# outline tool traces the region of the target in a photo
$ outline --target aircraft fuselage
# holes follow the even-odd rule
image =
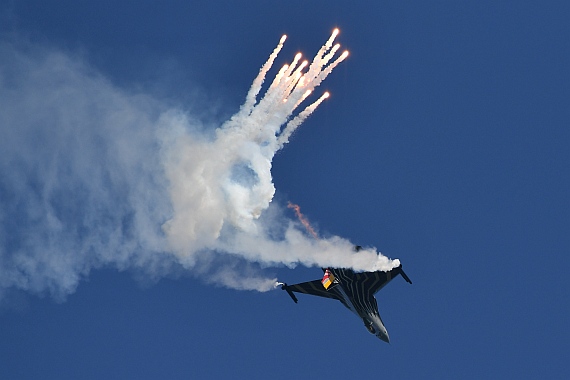
[[[369,332],[385,342],[389,342],[389,335],[379,314],[377,302],[374,295],[395,277],[400,274],[408,283],[412,283],[403,271],[401,265],[388,271],[362,272],[355,272],[349,269],[335,268],[323,268],[325,274],[322,280],[316,280],[290,285],[282,284],[282,289],[286,290],[295,303],[299,302],[293,292],[308,294],[337,300],[363,320],[366,328]]]
[[[332,272],[339,281],[331,291],[336,291],[339,295],[339,299],[342,304],[363,320],[365,326],[368,331],[380,339],[389,343],[389,335],[379,314],[377,302],[374,296],[370,294],[369,295],[359,292],[354,292],[349,283],[343,283],[342,278],[342,274],[337,270],[332,269]]]

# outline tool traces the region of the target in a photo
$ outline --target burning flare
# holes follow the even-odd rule
[[[301,223],[315,239],[307,239],[292,221],[264,220],[264,212],[269,208],[275,192],[271,174],[272,158],[289,140],[291,135],[300,125],[330,94],[326,92],[299,112],[298,109],[340,62],[347,57],[348,51],[337,57],[340,45],[332,45],[339,32],[337,28],[317,53],[311,62],[303,61],[300,53],[296,54],[292,62],[281,67],[262,97],[258,99],[266,76],[282,48],[286,38],[282,37],[255,79],[240,110],[218,129],[212,141],[198,141],[191,136],[177,138],[171,153],[173,164],[167,166],[174,212],[172,218],[163,226],[169,241],[180,262],[193,266],[200,251],[215,250],[239,257],[249,262],[258,262],[265,266],[278,265],[293,266],[299,264],[351,268],[358,271],[390,270],[399,264],[399,260],[391,260],[371,248],[354,253],[352,243],[339,237],[320,239],[296,205],[291,204]],[[281,241],[276,239],[268,228],[277,224],[286,228]],[[274,280],[262,284],[275,284]]]
[[[390,270],[400,263],[379,254],[374,248],[353,252],[354,243],[337,236],[316,239],[317,233],[306,223],[313,240],[304,231],[301,223],[284,216],[280,207],[272,203],[275,192],[271,171],[273,156],[287,143],[296,129],[328,96],[326,92],[309,101],[318,86],[346,56],[334,41],[339,32],[335,30],[313,59],[305,60],[300,53],[288,64],[282,66],[264,87],[264,82],[286,41],[286,35],[281,38],[254,80],[239,111],[217,129],[201,133],[202,124],[185,110],[171,108],[149,95],[133,95],[114,86],[101,75],[93,75],[89,65],[50,49],[18,49],[9,44],[0,45],[0,78],[10,78],[8,82],[0,80],[0,94],[5,93],[0,111],[0,125],[9,125],[0,141],[0,152],[6,165],[0,165],[2,188],[0,225],[9,237],[0,247],[0,302],[5,291],[12,287],[40,294],[48,292],[60,299],[73,292],[80,281],[96,268],[109,267],[139,270],[153,280],[185,268],[212,282],[236,289],[270,290],[276,281],[260,273],[260,268],[297,265],[348,268],[358,271]]]

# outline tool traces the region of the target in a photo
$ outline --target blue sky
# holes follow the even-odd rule
[[[348,5],[343,2],[218,2],[62,1],[55,3],[22,0],[0,2],[0,130],[3,136],[0,152],[0,265],[2,296],[0,311],[0,377],[9,379],[142,378],[293,378],[385,376],[399,378],[566,378],[570,372],[566,357],[570,347],[567,270],[570,244],[569,153],[570,5],[565,2],[520,2],[383,1]],[[280,290],[266,292],[240,291],[209,284],[207,275],[183,268],[153,251],[163,243],[159,226],[164,220],[166,182],[157,181],[161,156],[154,135],[155,121],[165,109],[183,112],[206,135],[238,111],[255,76],[283,33],[289,37],[275,65],[289,62],[298,51],[312,57],[336,26],[342,31],[337,39],[351,54],[318,89],[332,93],[275,157],[272,168],[276,204],[297,203],[322,235],[339,235],[356,243],[375,247],[390,258],[400,258],[413,286],[398,278],[377,294],[379,309],[391,337],[390,346],[369,335],[359,320],[337,302],[300,295],[297,306]],[[47,258],[51,254],[73,269],[74,278],[38,266],[27,276],[13,277],[16,257]],[[282,266],[262,268],[261,273],[290,283],[315,279],[323,272],[316,268]],[[52,177],[45,162],[56,157],[64,164]],[[47,209],[41,194],[54,194]]]

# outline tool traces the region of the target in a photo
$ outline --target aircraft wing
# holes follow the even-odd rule
[[[283,284],[282,289],[287,291],[296,303],[297,301],[296,297],[291,293],[294,292],[303,293],[333,299],[340,300],[340,298],[335,291],[334,287],[329,288],[329,290],[325,289],[321,281],[322,280],[316,280],[312,281],[296,284],[290,285]]]
[[[387,272],[380,271],[372,272],[354,273],[352,281],[358,284],[360,289],[365,289],[372,295],[376,293],[381,289],[394,278],[398,275],[401,274],[406,281],[411,284],[412,282],[408,277],[403,271],[401,265]]]

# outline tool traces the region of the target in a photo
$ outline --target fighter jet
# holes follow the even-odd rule
[[[362,319],[366,328],[369,332],[389,344],[389,335],[380,316],[374,294],[384,287],[387,283],[400,274],[408,283],[412,283],[399,264],[399,266],[387,272],[382,271],[370,272],[355,272],[349,269],[331,268],[323,268],[324,276],[322,280],[316,280],[292,285],[282,284],[282,289],[286,291],[296,304],[298,300],[293,292],[303,293],[338,300],[346,307]]]

